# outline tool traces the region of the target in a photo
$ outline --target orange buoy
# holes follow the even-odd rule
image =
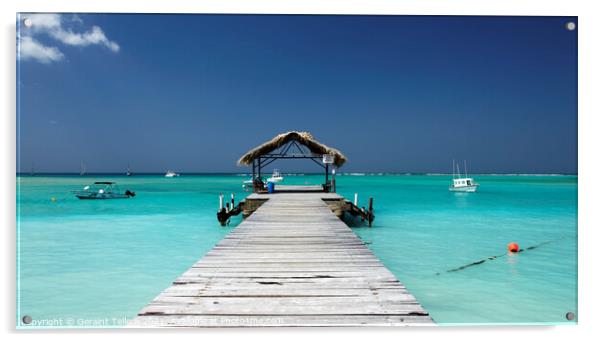
[[[515,253],[519,251],[519,245],[517,243],[513,242],[512,242],[507,245],[507,247],[509,252]]]

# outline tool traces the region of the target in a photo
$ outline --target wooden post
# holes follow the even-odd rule
[[[220,211],[224,206],[223,205],[223,194],[220,194],[219,197],[219,207]]]
[[[333,167],[332,172],[332,192],[335,193],[336,193],[336,169],[337,168]]]
[[[235,201],[234,193],[231,193],[231,211],[234,207]]]
[[[368,219],[369,227],[373,226],[372,225],[373,217],[374,219],[373,212],[373,198],[371,197],[369,198],[368,213]]]
[[[259,157],[258,160],[258,178],[261,179],[261,157]]]
[[[257,160],[257,179],[260,180],[261,180],[261,158],[260,156]],[[253,188],[254,192],[259,192],[264,189],[262,189],[257,187],[256,184],[257,183],[254,183]]]
[[[225,208],[220,208],[220,209],[217,214],[217,218],[221,226],[226,226],[229,216]]]
[[[358,201],[358,193],[355,193],[354,196],[354,202],[353,202],[356,207],[357,207]]]

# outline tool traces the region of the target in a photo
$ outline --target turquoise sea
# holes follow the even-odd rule
[[[357,222],[349,222],[357,233],[384,263],[408,288],[439,324],[495,324],[500,323],[573,324],[564,317],[568,311],[577,314],[577,176],[474,175],[481,187],[477,193],[454,193],[447,191],[450,175],[431,175],[350,174],[337,176],[337,191],[351,200],[357,191],[360,205],[366,204],[369,196],[374,197],[376,219],[371,229]],[[121,326],[238,224],[241,217],[235,218],[229,227],[221,228],[216,219],[219,193],[235,193],[237,200],[245,196],[240,184],[249,176],[233,175],[183,175],[178,178],[166,178],[161,175],[138,175],[131,177],[102,175],[74,176],[17,176],[17,324],[22,326],[21,317],[29,316],[34,320],[28,326]],[[100,180],[115,181],[121,188],[136,191],[137,197],[125,200],[87,201],[77,200],[70,191]],[[324,180],[321,175],[286,175],[285,184],[319,184]],[[516,242],[523,248],[539,246],[514,255],[506,253],[506,244]],[[501,257],[454,272],[446,272],[495,255]]]

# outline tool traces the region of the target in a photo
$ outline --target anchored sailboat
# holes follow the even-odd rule
[[[464,177],[463,178],[460,172],[459,165],[455,163],[454,159],[452,167],[452,172],[453,176],[452,183],[449,188],[450,191],[459,192],[476,192],[479,185],[475,182],[473,178],[469,178],[467,175],[467,170],[466,161],[464,161],[465,171]]]
[[[86,173],[86,166],[84,162],[82,161],[81,160],[80,167],[80,176],[84,176]]]

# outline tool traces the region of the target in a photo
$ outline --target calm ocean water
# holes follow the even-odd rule
[[[466,194],[448,192],[449,176],[385,175],[339,175],[336,190],[350,200],[357,191],[361,204],[366,204],[369,196],[375,197],[376,220],[372,229],[352,222],[355,231],[384,263],[409,289],[439,324],[488,323],[525,323],[558,324],[567,323],[566,312],[577,312],[577,176],[474,176],[481,185],[478,193]],[[237,201],[245,196],[240,184],[249,176],[233,175],[190,175],[169,179],[162,176],[27,176],[17,177],[18,281],[18,320],[26,314],[38,322],[77,326],[122,325],[238,224],[240,217],[234,219],[229,228],[220,227],[215,217],[219,194],[236,193]],[[126,200],[84,201],[76,199],[70,191],[99,180],[117,181],[122,190],[130,189],[138,193],[135,198]],[[322,175],[285,176],[287,184],[317,184],[323,181]],[[506,245],[513,240],[523,247],[540,246],[516,255],[506,255]],[[446,272],[494,255],[503,256],[456,272]]]

